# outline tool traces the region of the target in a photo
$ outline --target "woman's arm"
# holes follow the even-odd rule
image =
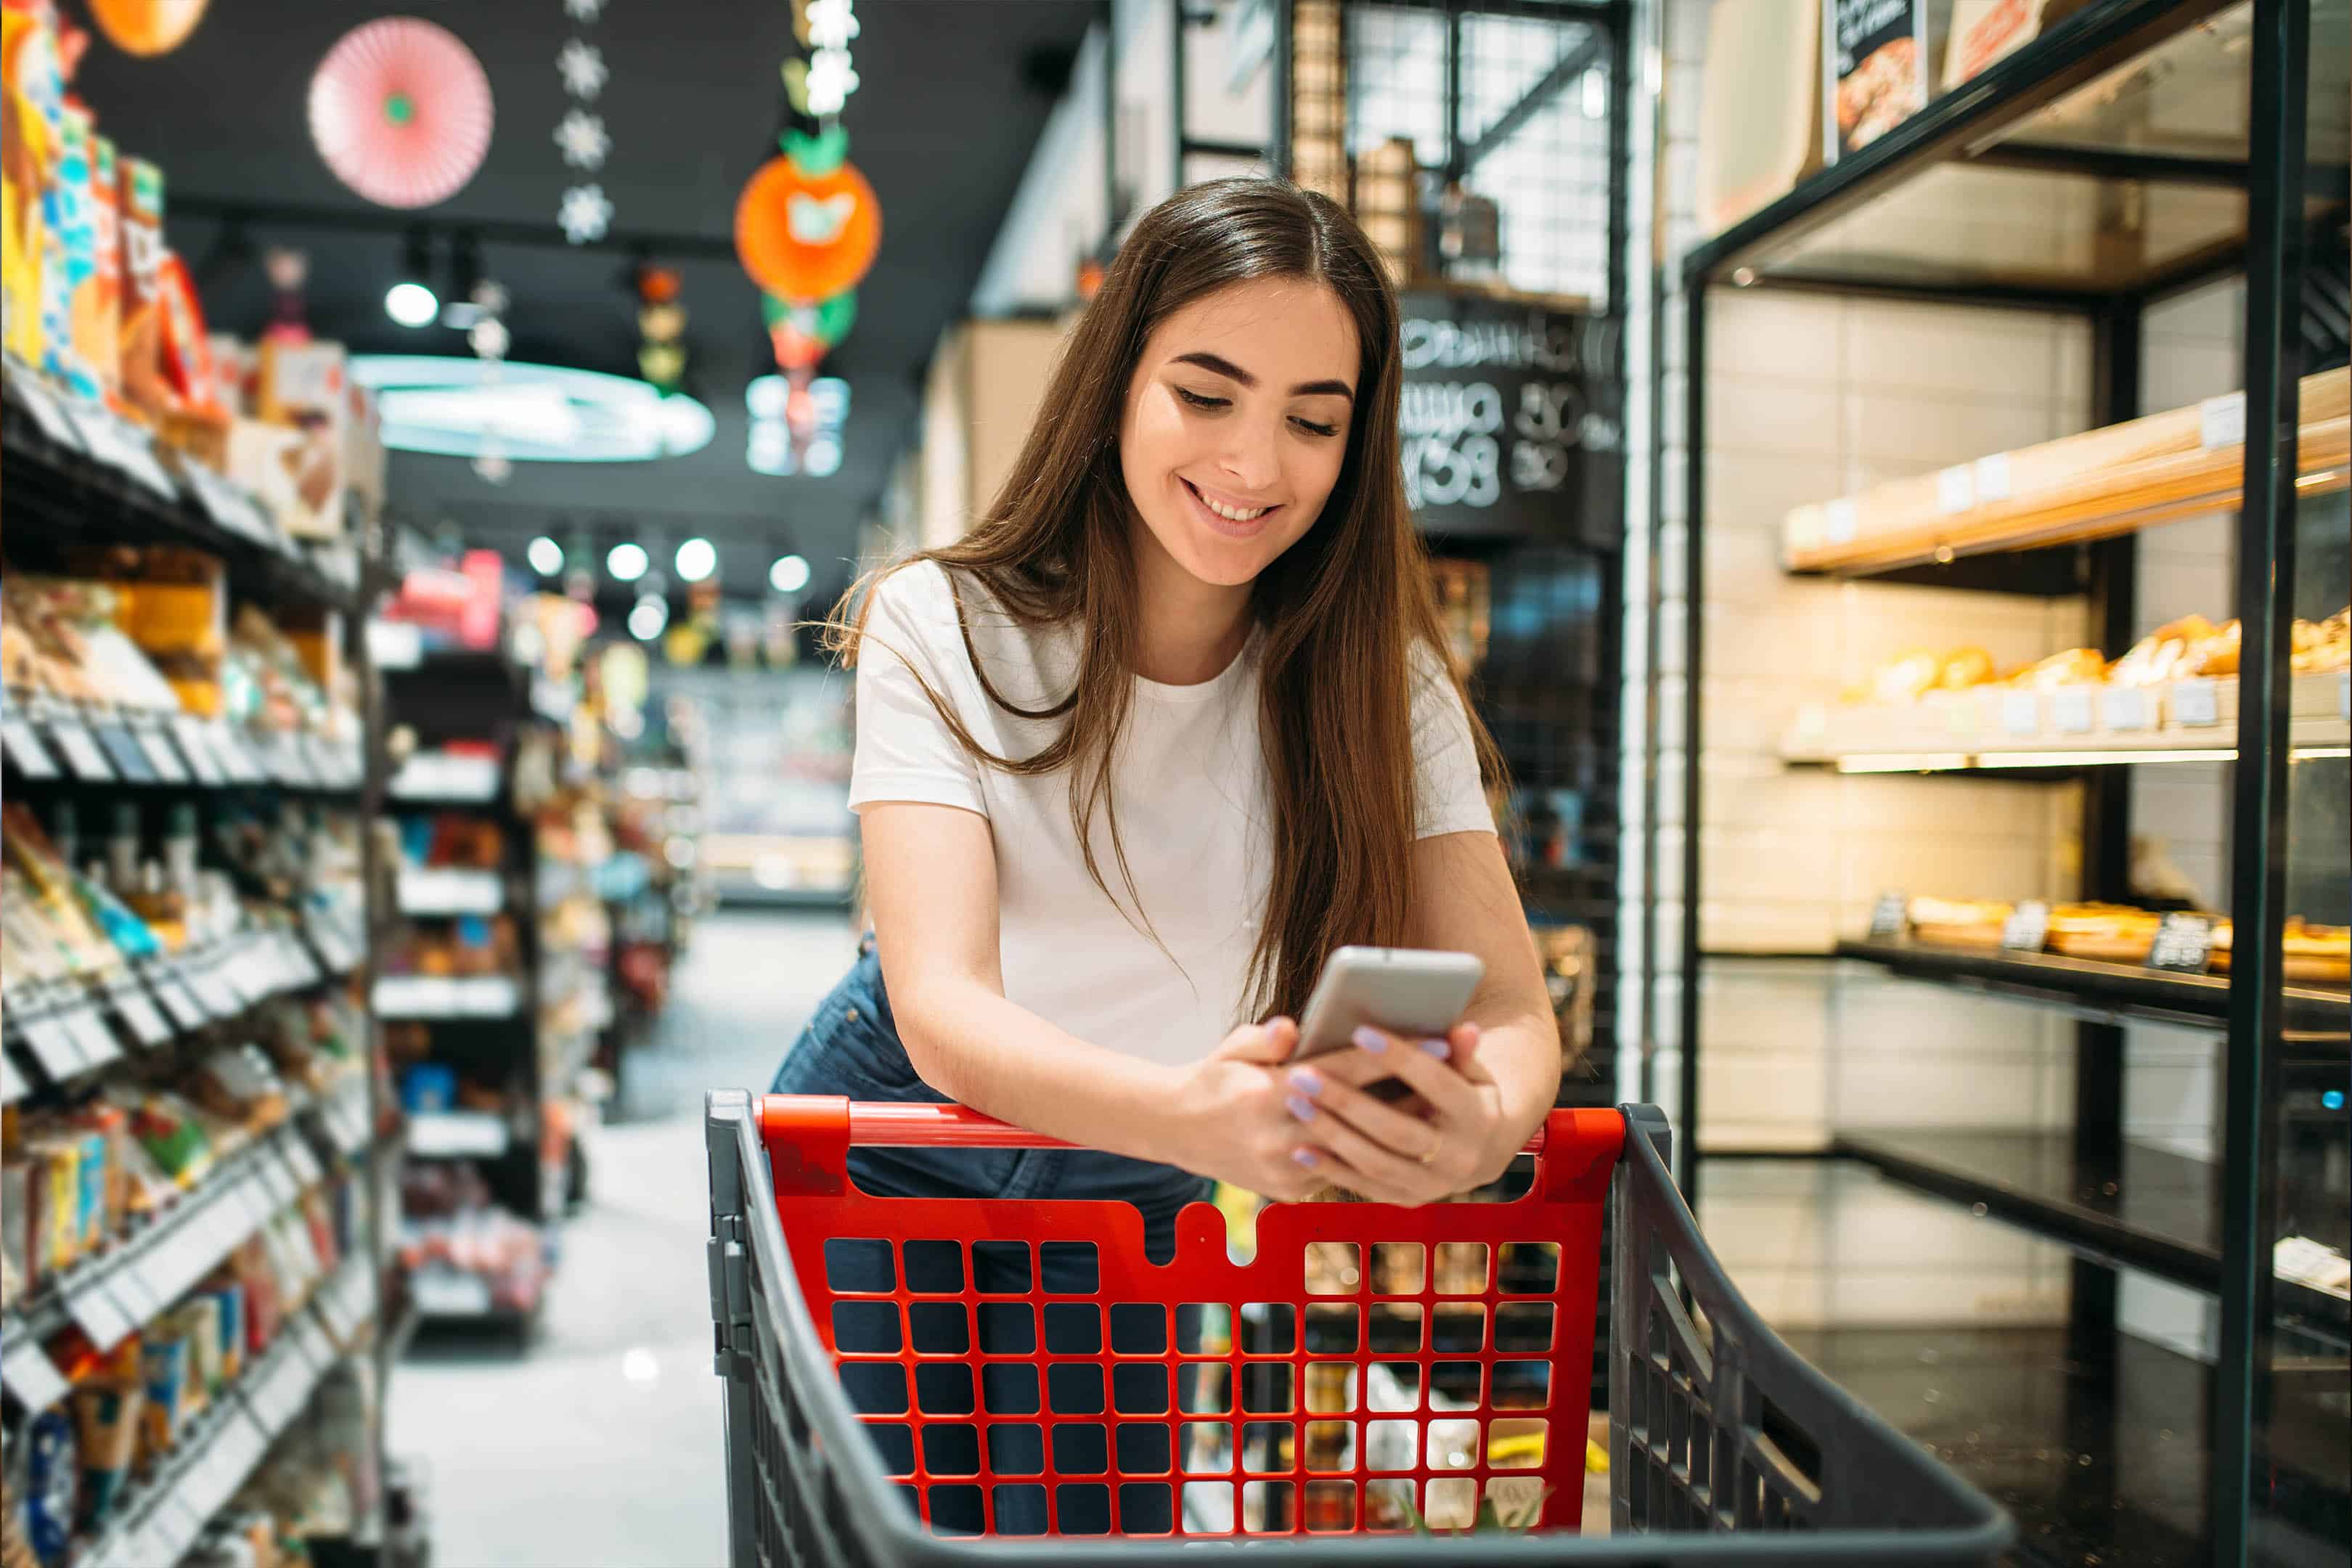
[[[1215,1052],[1189,1068],[1146,1062],[1080,1039],[1006,999],[1003,991],[994,845],[987,818],[958,807],[911,802],[875,802],[860,811],[867,893],[887,993],[901,1040],[923,1081],[952,1100],[1013,1124],[1082,1145],[1176,1165],[1273,1196],[1302,1197],[1324,1180],[1297,1158],[1304,1131],[1284,1107],[1287,1092],[1276,1067],[1296,1045],[1296,1025],[1282,1018],[1236,1030]]]

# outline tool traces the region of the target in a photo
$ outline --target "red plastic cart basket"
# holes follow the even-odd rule
[[[1202,1204],[1179,1215],[1173,1261],[1148,1260],[1139,1211],[1104,1201],[873,1198],[845,1174],[852,1145],[1059,1146],[956,1107],[715,1092],[707,1100],[717,1372],[724,1378],[731,1563],[869,1568],[1005,1560],[1004,1534],[1035,1531],[1058,1539],[1028,1542],[1066,1563],[1172,1564],[1213,1541],[1239,1541],[1301,1563],[1432,1560],[1410,1521],[1468,1524],[1484,1501],[1538,1530],[1448,1539],[1445,1563],[1988,1564],[2011,1540],[2011,1521],[1988,1499],[1830,1384],[1769,1332],[1725,1279],[1665,1173],[1664,1118],[1653,1108],[1556,1111],[1534,1140],[1531,1188],[1517,1200],[1402,1209],[1370,1204],[1274,1205],[1258,1216],[1255,1256],[1234,1259],[1221,1213]],[[1611,1352],[1612,1539],[1578,1540],[1604,1206],[1614,1203]]]

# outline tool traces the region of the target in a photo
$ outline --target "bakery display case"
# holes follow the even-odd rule
[[[1647,1059],[1671,1068],[1700,1208],[1792,1171],[1780,1214],[1804,1237],[1848,1225],[1892,1237],[1909,1201],[1959,1217],[1949,1279],[1932,1290],[1857,1257],[1812,1328],[1842,1379],[2009,1504],[2052,1562],[2292,1563],[2352,1536],[2352,1115],[2346,1103],[2352,1018],[2351,693],[2352,510],[2346,358],[2347,5],[2342,0],[2098,0],[1685,255],[1661,374],[1662,450],[1682,449],[1681,618],[1668,625],[1648,818],[1680,830],[1651,898],[1643,991],[1659,1001]],[[1962,1352],[1985,1356],[2021,1401],[2096,1417],[2060,1423],[2081,1475],[2029,1483],[2014,1453],[1921,1405],[1920,1374],[1863,1374]],[[2159,1489],[2128,1484],[2147,1435],[2107,1414],[2154,1389],[2177,1389]],[[1997,1255],[2020,1237],[2040,1249],[2011,1277]]]

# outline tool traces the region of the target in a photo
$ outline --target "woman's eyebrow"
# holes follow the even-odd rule
[[[1176,355],[1173,363],[1189,363],[1233,380],[1246,387],[1255,387],[1259,383],[1253,374],[1214,353],[1197,352]],[[1330,379],[1297,384],[1291,388],[1292,396],[1337,395],[1352,402],[1352,388],[1344,381]]]

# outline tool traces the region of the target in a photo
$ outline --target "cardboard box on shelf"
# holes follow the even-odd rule
[[[307,539],[331,540],[342,537],[351,405],[346,352],[341,343],[316,342],[298,344],[264,341],[256,404],[260,419],[294,429],[302,435],[289,465],[294,503],[279,514],[289,534]]]

